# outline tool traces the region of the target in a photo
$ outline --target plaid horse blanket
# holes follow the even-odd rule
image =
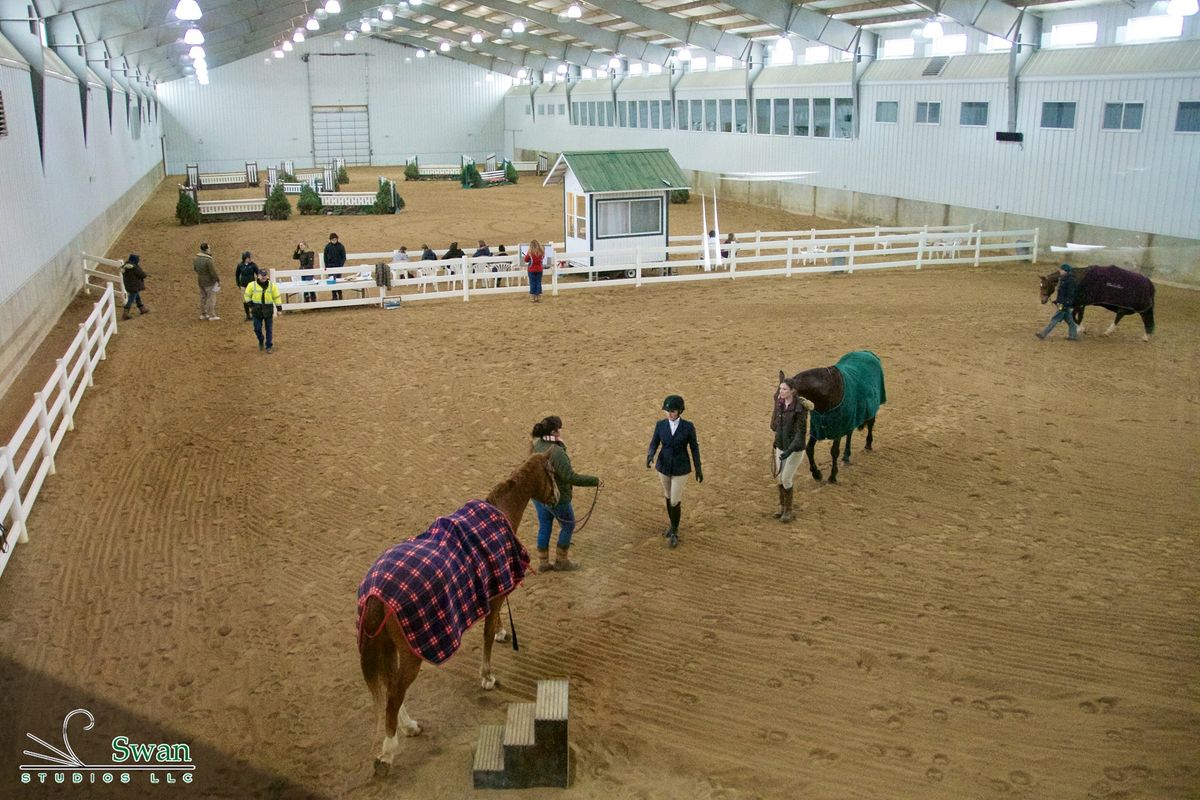
[[[836,407],[824,412],[810,411],[811,433],[817,440],[827,440],[844,436],[876,415],[879,407],[886,403],[886,393],[881,362],[873,352],[864,350],[847,353],[834,366],[842,375],[844,390],[842,400]]]
[[[359,640],[378,633],[362,629],[367,598],[377,596],[397,620],[412,651],[429,663],[441,664],[458,650],[464,632],[489,612],[491,599],[509,592],[522,582],[530,561],[528,553],[517,538],[507,518],[499,509],[483,501],[472,500],[450,515],[438,518],[426,532],[387,549],[370,569],[359,588],[357,621]]]
[[[1154,306],[1155,288],[1150,279],[1138,273],[1115,266],[1092,266],[1080,282],[1077,290],[1075,306],[1096,305],[1135,312],[1143,312]]]

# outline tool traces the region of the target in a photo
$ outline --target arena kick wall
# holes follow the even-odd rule
[[[79,252],[104,253],[162,179],[159,118],[150,95],[128,84],[112,83],[112,111],[110,123],[108,88],[95,72],[85,76],[87,137],[78,77],[47,48],[43,54],[44,95],[43,144],[39,143],[29,64],[12,42],[0,35],[0,95],[3,99],[7,134],[0,138],[0,220],[4,221],[4,256],[0,261],[0,392],[1,396],[83,284]],[[21,45],[42,47],[36,38]]]
[[[511,78],[442,56],[415,57],[416,49],[365,37],[348,42],[338,36],[320,36],[299,44],[283,59],[273,59],[268,51],[211,69],[209,85],[200,85],[191,78],[162,83],[156,88],[164,109],[167,169],[172,174],[183,174],[186,163],[198,163],[205,172],[239,170],[247,160],[264,165],[292,159],[298,167],[313,165],[312,105],[333,101],[368,105],[372,165],[397,165],[416,155],[424,163],[458,163],[461,154],[500,153],[504,145],[503,94],[512,84]],[[365,91],[361,80],[346,81],[344,97],[311,98],[309,79],[319,53],[353,54],[364,59]]]

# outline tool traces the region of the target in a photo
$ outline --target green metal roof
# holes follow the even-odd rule
[[[646,150],[563,152],[545,182],[550,183],[550,177],[559,175],[564,164],[569,166],[586,193],[595,193],[679,189],[690,188],[689,183],[682,173],[678,165],[667,149]]]

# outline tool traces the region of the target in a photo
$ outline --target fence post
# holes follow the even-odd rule
[[[81,349],[85,362],[85,376],[89,387],[94,386],[93,376],[94,364],[92,357],[88,333],[86,323],[79,323],[80,334],[83,338]]]
[[[729,255],[729,269],[731,280],[736,278],[738,243],[735,242],[730,244]]]
[[[635,287],[640,287],[642,284],[642,266],[638,257],[638,254],[635,250]],[[669,253],[668,258],[669,260]]]
[[[790,277],[792,273],[794,243],[793,239],[789,237],[787,241],[787,246],[785,266],[785,276]]]
[[[100,316],[99,360],[106,360],[106,344],[110,335],[108,329],[109,316],[114,330],[116,329],[115,296],[113,285],[109,284],[101,300],[103,310]]]
[[[64,400],[63,413],[66,418],[68,430],[74,430],[73,414],[75,410],[72,399],[72,395],[67,373],[68,368],[64,358],[56,359],[57,370],[59,377],[59,388]]]
[[[917,255],[916,262],[916,269],[921,270],[926,245],[927,233],[927,227],[926,225],[919,234]]]
[[[1038,261],[1039,238],[1040,232],[1040,228],[1034,228],[1034,234],[1033,249],[1032,254],[1031,263],[1037,263]]]
[[[470,262],[471,257],[464,255],[460,260],[459,267],[463,284],[463,296],[464,302],[469,302],[469,291],[468,286],[469,282]]]
[[[3,480],[6,491],[12,491],[14,496],[10,513],[14,521],[14,527],[18,533],[18,543],[28,543],[28,537],[26,523],[26,511],[20,493],[20,484],[15,474],[11,455],[7,447],[0,447],[0,459],[3,463]]]
[[[760,257],[761,255],[760,245],[761,241],[761,231],[756,230],[755,235],[755,257]],[[706,244],[706,241],[703,241],[701,245]]]
[[[848,268],[847,272],[853,275],[855,260],[855,237],[851,236],[847,262]]]
[[[558,272],[555,265],[551,264],[547,267],[550,269],[552,296],[557,297],[559,292],[558,285]],[[543,264],[543,268],[546,269],[547,265]]]
[[[973,231],[973,235],[975,240],[974,257],[974,266],[979,268],[980,262],[981,243],[982,235],[982,231]]]
[[[640,276],[642,267],[640,244],[635,247],[635,271],[636,275]]]
[[[34,394],[38,415],[39,428],[45,433],[42,449],[43,458],[49,462],[49,475],[57,474],[54,460],[53,429],[49,418],[48,407],[43,393],[39,391]]]

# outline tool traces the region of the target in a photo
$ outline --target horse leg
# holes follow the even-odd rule
[[[496,632],[500,624],[500,611],[506,595],[503,595],[492,600],[490,610],[485,620],[484,631],[484,640],[483,659],[480,670],[481,686],[484,690],[492,690],[496,685],[497,681],[491,663],[491,655],[493,644],[496,639]]]
[[[851,447],[851,440],[853,432],[853,428],[850,433],[847,434],[846,438],[845,449],[842,455],[842,461],[844,465],[848,465],[850,463]]]
[[[818,482],[822,480],[822,472],[817,467],[815,463],[815,457],[814,452],[816,440],[815,437],[810,436],[805,451],[809,462],[811,475],[814,480]]]
[[[869,418],[866,423],[867,429],[867,436],[865,446],[866,451],[872,451],[873,437],[873,429],[875,422],[875,417]]]
[[[1143,337],[1143,341],[1150,341],[1151,336],[1155,331],[1154,308],[1152,306],[1144,312],[1139,312],[1143,322],[1145,330]]]
[[[389,675],[384,721],[385,733],[380,755],[375,762],[375,774],[381,777],[388,774],[399,747],[399,732],[402,727],[406,736],[415,736],[421,733],[420,725],[408,715],[405,706],[406,692],[418,675],[422,662],[409,648],[395,620],[389,620],[385,635],[389,636],[395,649],[395,671]]]
[[[1110,336],[1122,319],[1126,314],[1123,312],[1117,311],[1114,320],[1104,332],[1103,336]]]
[[[1083,322],[1085,309],[1087,307],[1081,306],[1076,306],[1073,310],[1073,318],[1077,326],[1077,335],[1081,335],[1084,330],[1084,326]]]
[[[838,460],[841,437],[836,437],[832,440],[831,453],[832,464],[829,479],[829,483],[833,484],[837,484]]]

